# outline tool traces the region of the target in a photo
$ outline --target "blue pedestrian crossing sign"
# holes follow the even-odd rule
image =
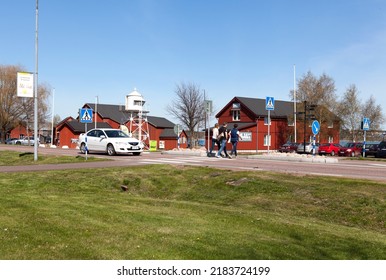
[[[320,129],[320,125],[318,121],[316,120],[314,120],[312,124],[312,131],[314,135],[317,135],[319,133]]]
[[[266,110],[271,111],[269,110],[274,110],[274,106],[275,102],[274,97],[266,97]]]
[[[80,115],[79,113],[80,122],[83,123],[92,123],[93,119],[93,113],[92,109],[85,108],[81,108],[83,109],[80,109]]]
[[[363,117],[363,125],[362,129],[365,131],[368,131],[370,128],[370,119],[365,117],[364,119]]]

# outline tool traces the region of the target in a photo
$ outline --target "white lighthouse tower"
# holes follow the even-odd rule
[[[135,137],[141,141],[145,144],[145,146],[149,147],[149,142],[150,138],[147,117],[148,112],[143,110],[143,107],[145,103],[145,100],[141,94],[135,89],[126,96],[125,105],[125,112],[130,113],[130,121],[129,134],[134,137]]]

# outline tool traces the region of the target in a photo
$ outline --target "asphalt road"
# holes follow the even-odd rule
[[[68,164],[35,165],[21,166],[0,166],[0,172],[20,172],[50,170],[89,168],[98,168],[120,166],[133,166],[153,164],[166,164],[181,165],[204,166],[234,170],[248,170],[257,172],[264,171],[282,172],[301,175],[310,175],[327,176],[344,177],[366,179],[386,182],[386,161],[348,160],[340,157],[338,163],[293,162],[289,162],[283,159],[271,160],[259,158],[249,158],[245,156],[240,156],[233,159],[229,159],[201,156],[168,154],[156,152],[154,153],[145,152],[140,156],[123,155],[111,157],[101,154],[94,154],[91,156],[105,157],[113,161],[91,162]],[[79,151],[74,149],[61,149],[39,148],[38,153],[43,154],[64,155],[75,156],[79,155]],[[22,152],[33,152],[33,147],[6,145],[0,144],[0,151],[5,150],[16,150]]]

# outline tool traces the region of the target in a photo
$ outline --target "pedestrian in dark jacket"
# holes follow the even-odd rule
[[[239,140],[242,140],[239,130],[237,129],[238,125],[239,124],[234,124],[234,126],[230,132],[230,141],[232,145],[231,157],[233,154],[236,158],[237,156],[237,145]]]

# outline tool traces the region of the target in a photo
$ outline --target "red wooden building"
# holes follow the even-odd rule
[[[238,145],[238,151],[252,152],[268,150],[269,139],[268,132],[268,112],[266,109],[266,100],[262,99],[243,97],[234,97],[225,107],[216,114],[217,119],[219,124],[228,123],[227,128],[231,129],[236,122],[242,138]],[[288,141],[294,142],[294,106],[294,102],[276,100],[274,110],[270,111],[270,115],[271,123],[269,128],[270,132],[270,150],[277,150],[280,146]],[[337,117],[331,122],[321,124],[320,134],[317,136],[316,141],[322,143],[339,143],[339,130],[340,126],[339,119]],[[309,120],[306,125],[306,130],[304,130],[304,121],[299,118],[296,125],[297,137],[296,142],[303,142],[305,136],[306,141],[310,141],[313,135]]]
[[[96,123],[96,127],[101,128],[120,128],[122,124],[127,127],[130,131],[130,127],[134,127],[137,125],[130,114],[119,105],[103,104],[96,104],[87,103],[81,108],[88,108],[93,110],[93,118],[94,122],[87,124],[87,130],[94,128]],[[171,150],[172,149],[177,148],[177,135],[174,131],[175,124],[162,117],[148,116],[144,116],[141,125],[146,126],[147,135],[143,134],[141,138],[148,146],[151,140],[156,141],[157,149]],[[80,134],[85,132],[86,126],[85,124],[80,122],[78,117],[75,119],[69,116],[56,126],[56,138],[59,142],[59,146],[67,146],[71,148],[77,148],[77,140]],[[180,136],[182,139],[186,138],[185,132],[183,130]],[[179,147],[185,148],[186,144],[182,143]],[[134,133],[134,137],[139,136]]]

